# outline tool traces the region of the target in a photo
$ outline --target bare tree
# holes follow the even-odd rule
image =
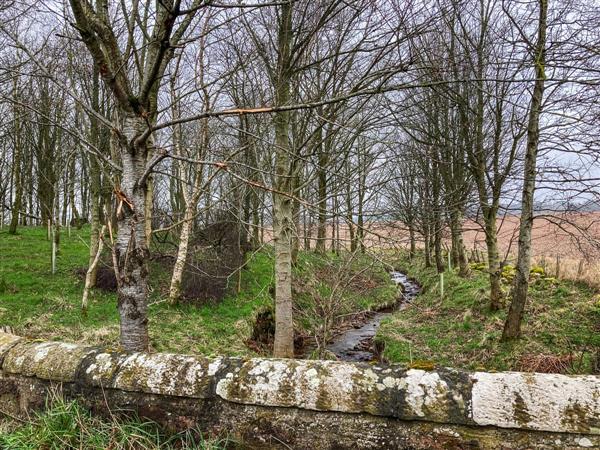
[[[548,0],[539,0],[539,12],[537,36],[537,41],[534,47],[533,62],[536,78],[534,85],[529,113],[529,117],[527,129],[527,143],[525,156],[519,237],[518,257],[510,307],[503,331],[503,340],[519,337],[528,292],[531,260],[531,243],[534,207],[534,196],[536,176],[536,166],[540,134],[540,116],[542,109],[545,84],[546,42],[548,7]]]

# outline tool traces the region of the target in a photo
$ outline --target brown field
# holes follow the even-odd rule
[[[548,274],[561,278],[585,281],[592,285],[600,287],[600,212],[567,213],[535,217],[532,242],[534,263],[545,268]],[[365,247],[374,250],[401,248],[406,248],[409,243],[408,232],[403,224],[398,222],[371,222],[365,225]],[[499,248],[502,257],[508,263],[514,263],[518,246],[519,216],[508,215],[498,219],[498,234]],[[485,251],[485,237],[481,224],[469,219],[464,225],[464,242],[471,258],[482,258]],[[344,247],[349,248],[350,236],[348,228],[344,223],[339,225],[339,240]],[[331,238],[333,227],[330,222],[327,229],[327,247],[331,248]],[[317,239],[311,238],[310,245],[314,248]],[[450,243],[446,238],[445,247]],[[271,235],[265,232],[265,238]],[[316,236],[316,229],[311,235]],[[303,241],[301,236],[301,246]]]
[[[600,286],[600,212],[580,214],[567,214],[537,217],[534,220],[532,239],[532,251],[534,263],[543,267],[547,273],[559,278],[585,281],[591,285]],[[516,216],[507,216],[498,220],[498,238],[500,250],[503,258],[510,263],[516,259],[520,218]],[[465,245],[471,252],[475,249],[485,250],[485,237],[481,227],[474,223],[467,223],[465,227]]]

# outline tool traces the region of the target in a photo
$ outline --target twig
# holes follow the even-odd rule
[[[2,414],[14,420],[18,421],[22,423],[28,423],[28,421],[20,418],[11,414],[7,412],[2,409],[0,409],[0,414]]]

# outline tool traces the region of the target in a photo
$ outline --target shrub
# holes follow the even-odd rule
[[[543,267],[537,266],[532,266],[530,270],[530,274],[533,275],[545,276],[545,271]]]

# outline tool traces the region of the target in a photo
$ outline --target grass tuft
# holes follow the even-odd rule
[[[34,415],[27,423],[16,426],[5,422],[0,430],[0,448],[7,450],[71,450],[80,449],[91,450],[98,449],[128,450],[135,449],[160,450],[181,449],[216,450],[224,448],[229,441],[222,439],[207,439],[195,429],[174,435],[165,434],[155,422],[143,421],[136,417],[112,416],[108,419],[103,419],[93,416],[76,401],[68,401],[59,395],[54,395],[45,411]]]

